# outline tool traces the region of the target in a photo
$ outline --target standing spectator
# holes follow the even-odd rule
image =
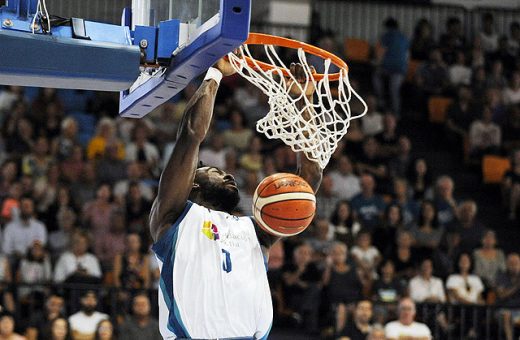
[[[444,303],[446,299],[443,282],[438,278],[433,276],[433,263],[429,258],[422,261],[419,274],[410,281],[409,286],[410,297],[414,302]]]
[[[381,52],[377,57],[378,66],[374,74],[373,83],[377,98],[381,98],[380,106],[385,107],[386,100],[384,87],[383,83],[386,78],[389,82],[389,90],[392,110],[396,115],[400,116],[400,89],[406,73],[408,65],[408,56],[409,42],[407,38],[403,33],[399,31],[399,26],[397,21],[393,18],[387,18],[384,23],[386,31],[381,38],[379,43]]]
[[[455,87],[459,85],[464,85],[469,86],[471,83],[472,73],[472,69],[466,65],[466,54],[462,51],[456,51],[456,59],[454,64],[450,66],[448,71],[449,73],[449,77],[451,85]]]
[[[356,263],[358,268],[368,277],[375,278],[377,277],[377,268],[382,258],[380,253],[378,249],[372,245],[372,239],[370,233],[363,231],[357,235],[357,244],[352,248],[351,253]]]
[[[345,325],[347,317],[347,306],[355,302],[360,298],[363,287],[356,269],[347,261],[348,254],[347,245],[337,242],[331,248],[330,255],[326,262],[327,266],[323,274],[322,280],[328,304],[336,307],[336,323],[337,331],[342,330]]]
[[[440,176],[436,182],[435,205],[437,209],[438,219],[440,226],[446,226],[450,224],[456,220],[457,203],[453,195],[454,187],[454,183],[452,178],[448,176]]]
[[[152,340],[161,340],[162,338],[159,332],[159,328],[158,321],[151,316],[151,311],[150,300],[146,294],[141,293],[136,295],[133,299],[132,309],[133,315],[127,318],[123,324],[119,327],[119,333],[124,336],[124,340],[139,340],[143,339]]]
[[[354,174],[353,169],[352,163],[348,156],[342,154],[339,159],[337,169],[330,172],[330,176],[332,180],[336,196],[340,199],[349,200],[361,192],[360,184],[360,180],[358,176]]]
[[[82,219],[83,217],[83,224],[93,232],[95,239],[100,239],[107,233],[109,229],[111,216],[116,207],[111,201],[112,195],[112,189],[110,185],[105,182],[98,187],[96,194],[96,199],[87,202],[83,208]]]
[[[398,320],[390,322],[385,325],[385,334],[387,340],[397,340],[405,338],[412,340],[428,340],[432,339],[431,332],[429,328],[425,324],[419,323],[414,321],[416,314],[416,309],[414,301],[410,298],[404,298],[400,300],[398,308]]]
[[[32,297],[36,302],[43,298],[45,291],[43,286],[38,286],[38,284],[48,284],[51,280],[52,272],[50,259],[42,245],[39,241],[34,241],[26,257],[21,260],[17,274],[18,282],[31,285],[31,287],[20,287],[18,290],[18,296],[24,303],[31,302],[28,300]]]
[[[507,270],[499,275],[497,279],[497,286],[496,290],[497,294],[497,303],[505,308],[501,310],[501,313],[504,332],[506,336],[506,340],[513,340],[513,325],[517,323],[519,319],[520,313],[518,306],[520,306],[520,255],[517,253],[510,253],[507,258]]]
[[[95,335],[95,340],[117,340],[117,336],[115,334],[114,330],[114,326],[110,320],[108,319],[104,319],[100,321],[99,322],[96,328]]]
[[[363,134],[366,136],[374,136],[379,133],[383,131],[383,117],[381,113],[377,111],[377,98],[373,95],[368,95],[364,98],[367,105],[367,112],[361,121]]]
[[[132,142],[126,146],[125,153],[125,159],[129,162],[136,161],[144,168],[146,173],[151,174],[158,174],[158,167],[160,163],[160,156],[158,148],[154,144],[149,141],[149,134],[150,132],[148,126],[144,123],[135,125],[132,134]]]
[[[417,22],[414,30],[414,34],[411,42],[410,49],[411,59],[416,60],[426,60],[428,57],[429,51],[435,46],[435,42],[433,36],[433,29],[431,23],[427,19],[423,18]]]
[[[449,300],[453,303],[460,304],[483,304],[482,292],[484,291],[484,286],[482,280],[476,275],[471,274],[472,264],[470,255],[467,253],[462,253],[459,257],[458,264],[459,272],[456,274],[452,274],[447,278],[446,287],[448,291]]]
[[[117,254],[114,258],[113,270],[114,278],[114,285],[117,287],[122,287],[126,289],[145,289],[150,287],[150,258],[144,255],[141,251],[142,242],[139,235],[135,233],[131,233],[126,236],[126,244],[125,251]]]
[[[475,262],[474,273],[483,279],[487,287],[494,288],[496,285],[496,279],[499,273],[506,270],[505,256],[503,251],[495,246],[497,242],[495,232],[492,230],[487,230],[482,237],[482,247],[473,251],[474,264]]]
[[[362,300],[357,302],[354,312],[354,316],[351,322],[347,323],[346,327],[340,332],[340,339],[361,340],[365,340],[372,329],[372,325],[370,323],[373,313],[373,309],[372,302],[368,300]]]
[[[222,170],[225,166],[225,160],[226,150],[224,147],[224,139],[222,133],[215,132],[209,139],[208,143],[201,148],[199,155],[199,159],[205,164],[216,167]]]
[[[72,340],[71,336],[70,327],[67,319],[63,317],[57,317],[51,321],[50,329],[45,338],[51,340]]]
[[[118,210],[113,210],[110,219],[110,226],[108,232],[104,233],[103,237],[96,240],[94,244],[94,253],[101,263],[102,267],[105,271],[109,271],[113,269],[112,266],[114,257],[118,254],[123,253],[125,248],[126,228],[126,217],[123,210],[116,209]]]
[[[482,46],[486,54],[487,53],[491,53],[495,51],[498,47],[498,36],[496,32],[495,32],[493,15],[488,12],[483,14],[481,18],[482,20],[482,29],[479,33],[479,36],[482,42]]]
[[[333,238],[338,241],[344,243],[348,246],[352,246],[353,241],[357,234],[361,229],[360,223],[354,218],[354,214],[352,210],[351,205],[348,200],[342,200],[337,203],[335,208],[330,218],[331,226],[331,230],[334,234]]]
[[[71,250],[66,252],[61,255],[55,266],[54,279],[55,282],[60,283],[65,281],[76,282],[99,282],[102,274],[100,265],[98,259],[92,254],[87,252],[89,245],[89,238],[86,232],[77,230],[72,237],[72,245]]]
[[[503,100],[505,105],[515,105],[520,103],[520,72],[517,71],[512,74],[511,79],[509,86],[504,89],[503,92]]]
[[[29,325],[26,331],[27,340],[41,340],[50,339],[46,335],[50,333],[55,320],[64,317],[64,305],[65,305],[63,297],[56,294],[51,294],[47,299],[45,303],[45,310],[40,312],[33,313],[30,317]]]
[[[480,158],[486,154],[496,154],[499,152],[501,144],[501,127],[492,121],[493,113],[489,106],[484,106],[482,113],[482,118],[473,122],[470,126],[469,138],[470,154],[474,157]]]
[[[380,223],[385,208],[385,204],[383,200],[379,195],[375,194],[375,182],[373,176],[369,174],[363,174],[361,177],[361,193],[355,196],[351,202],[353,210],[360,221],[363,227],[370,231],[374,230]]]
[[[416,248],[416,254],[422,259],[432,257],[434,253],[437,249],[444,235],[445,229],[444,227],[439,225],[437,212],[433,202],[427,200],[422,203],[419,217],[417,225],[413,226],[410,230],[415,242],[413,247]]]
[[[47,231],[44,224],[34,218],[34,200],[30,197],[26,196],[21,199],[20,204],[20,217],[8,223],[5,228],[2,243],[2,251],[8,255],[18,259],[25,255],[35,240],[40,241],[42,245],[45,245],[47,241]]]
[[[471,200],[465,200],[458,206],[458,217],[455,225],[450,228],[452,228],[451,232],[456,234],[460,240],[459,247],[461,251],[470,253],[479,246],[485,231],[485,227],[480,223],[476,217],[477,213],[477,206],[475,201]]]
[[[98,300],[95,291],[89,290],[83,292],[80,302],[81,310],[69,317],[69,321],[72,333],[73,340],[94,340],[96,335],[97,327],[100,322],[109,318],[108,314],[101,313],[96,310],[98,304]]]
[[[15,332],[15,320],[13,315],[9,313],[5,312],[3,312],[0,316],[0,339],[13,340],[26,340],[26,338],[16,333]]]

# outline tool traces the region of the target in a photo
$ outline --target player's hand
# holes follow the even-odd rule
[[[225,56],[218,61],[217,62],[213,67],[214,67],[220,71],[223,75],[224,76],[229,76],[235,74],[236,72],[235,70],[230,63],[227,56]]]
[[[286,77],[286,84],[289,89],[289,93],[293,96],[297,97],[301,95],[303,89],[305,96],[309,98],[313,95],[315,91],[315,87],[313,81],[306,76],[305,69],[301,64],[297,63],[291,63],[290,68],[290,73],[296,80],[300,85],[299,87],[291,77]],[[312,74],[316,73],[314,66],[310,66],[311,72]]]

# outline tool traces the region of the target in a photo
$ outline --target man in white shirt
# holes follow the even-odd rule
[[[381,113],[377,112],[377,100],[374,95],[370,95],[365,98],[367,106],[367,113],[361,121],[363,134],[366,136],[374,136],[384,131],[383,121],[383,117]]]
[[[43,245],[45,245],[47,241],[47,231],[44,224],[34,218],[34,200],[30,197],[23,197],[20,201],[20,216],[7,224],[5,228],[2,243],[2,252],[10,256],[24,256],[34,241],[38,241]]]
[[[58,283],[68,280],[76,279],[76,280],[84,282],[88,281],[92,283],[96,281],[99,281],[102,275],[101,268],[98,260],[94,255],[87,252],[89,246],[88,235],[82,231],[76,231],[72,238],[72,249],[62,254],[55,266],[54,281]]]
[[[489,106],[484,106],[482,113],[482,117],[480,120],[476,120],[470,125],[469,136],[470,151],[472,155],[477,156],[488,153],[498,152],[501,144],[501,129],[499,125],[495,124],[492,120],[493,112]]]
[[[385,327],[386,340],[396,340],[400,339],[415,340],[428,340],[432,339],[431,331],[425,324],[419,323],[414,321],[416,313],[415,303],[409,298],[402,298],[398,306],[399,320],[387,323]]]
[[[420,274],[411,279],[409,285],[410,297],[413,301],[417,302],[444,303],[446,300],[445,293],[442,280],[433,276],[433,265],[431,259],[426,259],[421,263]]]
[[[342,155],[339,159],[337,169],[330,172],[330,176],[332,180],[334,188],[334,192],[339,199],[344,199],[349,200],[361,192],[360,181],[359,177],[354,174],[352,164],[350,160],[347,155]]]
[[[96,311],[97,303],[97,297],[94,291],[88,290],[82,294],[80,302],[81,306],[81,310],[69,317],[70,327],[73,339],[78,340],[94,339],[97,326],[100,321],[108,319],[109,315]]]

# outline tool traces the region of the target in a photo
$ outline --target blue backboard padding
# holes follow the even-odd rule
[[[125,91],[121,93],[120,110],[120,115],[124,117],[140,118],[171,98],[183,89],[188,84],[222,57],[241,45],[247,38],[249,33],[250,13],[251,0],[221,0],[220,20],[218,24],[202,34],[188,46],[173,57],[170,66],[167,71],[162,77],[152,78],[129,94]]]
[[[140,60],[140,52],[138,47],[104,42],[82,40],[13,31],[0,29],[0,84],[11,85],[63,88],[70,88],[94,90],[119,91],[129,88],[138,77]],[[91,28],[92,32],[97,31],[99,27],[94,24]]]
[[[176,50],[179,45],[179,32],[180,20],[175,19],[160,22],[159,26],[157,58],[161,59],[166,58],[171,58],[173,52]]]
[[[140,42],[143,40],[147,40],[147,46],[145,50],[146,56],[146,61],[154,61],[155,59],[157,44],[157,31],[158,31],[157,27],[147,26],[136,26],[134,33],[134,45],[140,46]]]

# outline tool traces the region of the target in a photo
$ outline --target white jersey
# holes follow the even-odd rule
[[[158,261],[161,273],[159,295],[159,316],[160,330],[164,339],[227,339],[231,338],[248,339],[266,339],[271,327],[273,315],[271,296],[267,276],[267,264],[260,247],[252,220],[248,217],[237,217],[224,212],[211,210],[189,201],[182,214],[153,247]]]

